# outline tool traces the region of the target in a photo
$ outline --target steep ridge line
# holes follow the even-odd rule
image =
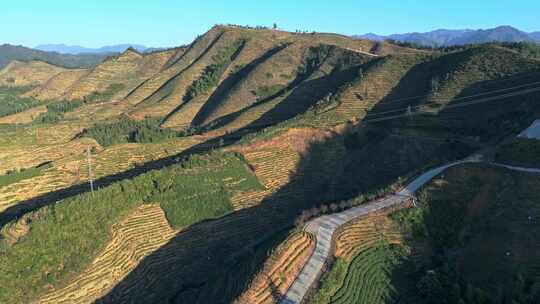
[[[323,268],[331,253],[331,244],[335,231],[340,227],[354,219],[391,207],[404,203],[414,197],[414,193],[424,185],[447,169],[458,165],[476,163],[481,163],[480,159],[472,157],[464,160],[455,162],[429,170],[418,177],[401,190],[396,193],[363,205],[338,213],[319,217],[307,223],[304,227],[304,231],[311,233],[316,236],[316,245],[315,250],[310,258],[287,292],[283,296],[279,303],[282,304],[299,304],[303,302],[305,296],[309,290],[321,276]],[[540,174],[540,169],[519,167],[511,166],[503,164],[489,162],[488,164],[494,166],[516,171]]]

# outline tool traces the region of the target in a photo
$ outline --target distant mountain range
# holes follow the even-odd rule
[[[421,33],[416,32],[412,33],[396,34],[385,36],[379,35],[372,33],[354,36],[356,38],[368,39],[378,41],[390,39],[402,42],[414,43],[418,45],[435,47],[440,46],[449,46],[471,44],[479,43],[496,42],[540,42],[540,32],[527,33],[510,26],[500,26],[495,28],[483,30],[472,30],[468,29],[456,30],[451,30],[441,29],[429,32]]]
[[[28,48],[27,47],[5,44],[0,46],[0,69],[6,66],[10,62],[14,60],[23,61],[38,60],[47,62],[56,65],[68,68],[86,68],[95,66],[104,60],[108,56],[105,54],[62,54],[54,52],[49,52]]]
[[[104,54],[121,53],[130,47],[140,52],[145,52],[149,50],[154,50],[156,49],[151,49],[143,45],[131,44],[121,44],[117,45],[105,46],[98,48],[88,48],[80,46],[76,46],[61,44],[42,44],[44,45],[39,45],[34,48],[35,49],[48,52],[55,52],[63,54]]]

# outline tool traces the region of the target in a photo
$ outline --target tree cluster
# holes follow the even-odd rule
[[[90,128],[83,131],[78,137],[89,137],[94,139],[103,146],[109,146],[124,143],[150,143],[185,136],[190,135],[192,131],[187,131],[181,132],[159,127],[162,121],[160,118],[147,118],[140,121],[124,118],[119,121],[112,123],[99,123]]]
[[[30,97],[22,97],[17,94],[21,93],[21,88],[0,87],[0,117],[6,116],[22,112],[31,108],[38,106],[40,102]]]

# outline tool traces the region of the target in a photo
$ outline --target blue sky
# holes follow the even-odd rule
[[[274,21],[283,29],[293,31],[297,29],[352,34],[371,32],[382,34],[399,33],[415,31],[427,31],[439,28],[487,28],[499,25],[511,25],[526,31],[540,31],[540,1],[536,0],[400,0],[373,0],[369,1],[349,0],[221,0],[142,0],[19,0],[3,2],[0,6],[0,43],[20,44],[30,46],[46,43],[61,43],[91,47],[123,43],[136,43],[151,46],[174,46],[190,42],[196,36],[203,33],[216,23],[228,23],[271,26]]]

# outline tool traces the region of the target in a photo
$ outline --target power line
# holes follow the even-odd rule
[[[91,151],[90,146],[87,146],[87,155],[88,171],[88,175],[91,192],[93,193],[94,189],[92,176],[91,159]]]
[[[497,100],[509,97],[517,96],[540,91],[540,86],[535,88],[531,88],[516,92],[508,93],[496,96],[488,97],[476,100],[455,104],[447,105],[444,109],[458,108],[461,107]],[[364,122],[377,122],[395,119],[408,116],[419,115],[425,114],[425,112],[414,112],[410,114],[403,114],[393,115],[393,116],[364,120]],[[420,106],[415,108],[422,108]]]
[[[401,98],[393,99],[385,101],[383,101],[378,105],[383,105],[396,103],[417,99],[424,97],[430,96],[432,94],[429,93],[425,94],[414,96]],[[489,83],[490,84],[509,81],[513,81],[533,75],[537,74],[540,75],[540,72],[532,72],[528,73],[522,74],[518,77],[518,76],[510,78],[501,79],[495,80],[490,80]]]
[[[540,82],[536,82],[512,87],[501,89],[494,90],[486,92],[465,96],[460,97],[452,99],[452,101],[456,101],[468,99],[481,96],[493,94],[516,89],[521,88],[527,87],[532,85],[536,85],[540,84]],[[387,114],[391,113],[400,112],[408,108],[399,108],[394,110],[382,111],[367,114],[366,117],[371,116],[375,116]],[[435,100],[413,107],[414,108],[419,108],[426,105],[436,104],[441,101],[447,100],[449,99],[433,99]],[[376,106],[381,105],[380,103]]]

